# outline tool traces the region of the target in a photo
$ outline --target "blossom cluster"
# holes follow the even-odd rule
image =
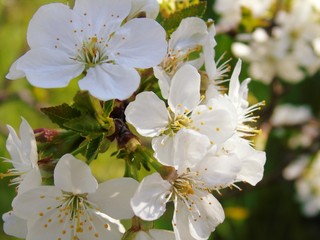
[[[282,2],[280,1],[271,0],[269,1],[236,1],[237,3],[230,8],[226,1],[217,1],[215,7],[216,11],[222,15],[219,28],[221,32],[231,31],[236,31],[241,19],[243,25],[247,25],[249,33],[237,32],[237,42],[233,44],[232,49],[234,54],[239,57],[250,63],[249,72],[253,78],[269,85],[275,77],[291,83],[296,83],[301,81],[305,78],[306,74],[312,75],[320,69],[319,51],[320,27],[319,21],[320,11],[319,1],[309,0],[308,1],[296,0]],[[245,22],[246,17],[241,17],[249,12],[248,22]]]
[[[285,168],[283,174],[285,179],[290,180],[295,180],[295,187],[297,195],[297,199],[302,203],[302,207],[303,213],[307,216],[312,217],[319,213],[320,207],[319,201],[320,197],[319,193],[320,193],[319,185],[320,177],[319,173],[320,167],[320,155],[318,151],[315,156],[303,155],[298,158]]]
[[[6,145],[13,168],[6,173],[2,173],[0,177],[15,176],[11,183],[17,184],[17,195],[12,203],[12,211],[3,215],[4,229],[7,234],[30,240],[84,239],[206,239],[225,218],[223,207],[214,196],[225,188],[234,187],[241,181],[255,186],[262,178],[266,157],[264,152],[254,149],[252,139],[260,131],[255,127],[258,117],[254,113],[265,103],[248,104],[248,86],[250,79],[240,82],[241,60],[238,61],[229,79],[225,79],[229,69],[228,65],[215,60],[215,27],[212,20],[205,21],[200,18],[191,16],[184,18],[172,32],[167,32],[155,19],[159,11],[158,2],[151,0],[76,0],[73,9],[63,4],[55,3],[43,6],[35,14],[29,24],[27,38],[30,50],[13,64],[7,76],[10,80],[25,77],[33,86],[45,88],[65,87],[72,79],[77,80],[81,91],[74,99],[75,103],[44,110],[51,119],[80,142],[79,146],[69,145],[68,135],[58,131],[50,137],[45,136],[45,146],[56,144],[55,139],[63,136],[64,149],[60,145],[54,146],[57,152],[49,152],[24,118],[20,126],[20,138],[12,127],[8,125],[9,133]],[[108,150],[107,141],[116,141],[118,150],[115,154],[126,162],[125,177],[105,181],[99,184],[88,165],[100,153]],[[148,223],[158,219],[167,211],[166,204],[173,200],[174,208],[171,231],[156,229]],[[152,172],[141,180],[135,173],[139,170],[140,162],[149,171],[151,166]],[[127,229],[122,225],[122,219],[131,219],[131,226]],[[223,84],[229,80],[228,88]],[[88,91],[89,97],[83,92]],[[152,156],[147,155],[152,150]]]

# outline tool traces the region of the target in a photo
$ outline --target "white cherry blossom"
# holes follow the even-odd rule
[[[138,184],[135,180],[128,178],[123,178],[115,179],[99,184],[91,173],[90,168],[83,162],[74,158],[71,154],[66,154],[60,159],[55,168],[54,173],[54,186],[41,186],[30,190],[17,196],[12,203],[14,214],[23,219],[27,220],[28,229],[27,240],[55,240],[59,239],[64,240],[77,239],[81,240],[94,239],[121,239],[124,229],[117,219],[131,218],[133,215],[129,202]]]
[[[12,176],[16,177],[11,180],[11,184],[18,184],[18,195],[32,188],[40,185],[42,180],[40,171],[38,165],[38,158],[37,147],[35,138],[34,133],[32,129],[26,120],[23,117],[20,126],[20,139],[12,127],[8,125],[9,134],[6,143],[6,147],[12,159],[5,159],[5,161],[12,163],[13,169],[8,170],[7,174],[0,173],[0,177]]]
[[[135,101],[130,103],[126,109],[125,113],[127,121],[134,126],[139,133],[143,136],[151,137],[155,137],[152,142],[153,148],[158,150],[156,152],[158,160],[165,162],[165,155],[169,154],[173,147],[172,142],[176,133],[185,128],[194,130],[208,137],[212,144],[223,142],[235,133],[236,125],[234,114],[232,110],[233,104],[229,101],[220,101],[220,99],[212,99],[206,104],[200,104],[201,100],[200,93],[200,76],[196,68],[190,65],[183,65],[177,72],[172,79],[168,101],[169,108],[168,109],[163,101],[159,99],[155,93],[151,92],[145,92],[138,94]]]
[[[173,200],[175,208],[172,223],[177,240],[192,239],[207,239],[218,224],[224,220],[224,212],[218,200],[212,195],[211,191],[220,189],[233,184],[233,182],[240,168],[240,164],[236,156],[232,154],[221,156],[215,156],[215,148],[210,148],[211,144],[205,136],[190,130],[183,129],[179,132],[174,140],[176,147],[174,153],[167,158],[168,165],[174,167],[174,171],[163,179],[158,172],[144,178],[130,202],[136,215],[145,220],[151,221],[159,218],[166,211],[166,204],[169,200]]]
[[[73,79],[84,73],[84,77],[79,82],[80,90],[87,90],[94,96],[102,100],[107,100],[116,98],[122,100],[127,98],[138,88],[140,81],[140,76],[135,68],[149,68],[159,64],[165,55],[167,46],[164,29],[155,21],[149,18],[136,18],[125,22],[126,17],[130,14],[131,6],[131,0],[90,0],[76,0],[74,8],[70,9],[67,5],[56,3],[45,5],[38,10],[30,21],[27,33],[27,39],[30,50],[13,64],[6,78],[15,79],[25,76],[32,85],[44,88],[50,88],[65,87]]]

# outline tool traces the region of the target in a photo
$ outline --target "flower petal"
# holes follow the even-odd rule
[[[158,66],[154,66],[156,67],[153,67],[154,75],[158,80],[158,82],[161,92],[162,96],[164,99],[168,99],[169,95],[171,79],[162,67]]]
[[[188,48],[193,48],[196,46],[201,44],[206,38],[208,33],[207,30],[207,26],[205,22],[201,19],[196,17],[190,17],[183,19],[178,27],[175,32],[173,32],[169,41],[169,49],[180,50],[185,50]]]
[[[27,234],[27,221],[16,216],[13,212],[14,211],[10,211],[2,215],[2,218],[4,222],[3,227],[4,232],[8,235],[10,235],[19,238],[26,238]]]
[[[41,185],[42,179],[40,171],[38,168],[35,168],[26,173],[27,174],[22,175],[23,179],[20,184],[18,188],[18,194],[21,194],[29,190],[39,186]]]
[[[195,195],[200,198],[196,202],[195,208],[199,211],[193,211],[189,216],[189,224],[190,232],[194,239],[203,239],[203,240],[207,239],[214,230],[216,226],[223,222],[225,217],[223,209],[221,205],[218,200],[209,193],[198,191]]]
[[[266,161],[266,157],[265,152],[259,151],[251,147],[248,141],[241,138],[235,135],[223,144],[222,148],[227,152],[235,154],[238,158],[242,167],[237,175],[237,181],[242,181],[247,182],[252,185],[256,185],[263,177],[264,165]]]
[[[114,240],[118,240],[122,239],[123,233],[125,229],[124,228],[120,222],[120,221],[113,219],[106,215],[102,213],[97,212],[93,214],[91,214],[91,218],[90,221],[86,221],[83,226],[83,232],[79,233],[78,237],[79,239],[80,240],[87,240],[91,239],[102,240],[110,239]],[[93,229],[91,230],[87,231],[89,230],[87,229]]]
[[[158,161],[164,165],[169,166],[171,166],[177,168],[177,163],[174,158],[173,159],[175,149],[174,147],[174,143],[173,139],[174,137],[166,135],[161,135],[163,136],[156,137],[152,139],[152,147],[154,151],[154,156]]]
[[[111,34],[115,32],[120,26],[122,22],[128,15],[130,11],[131,7],[131,0],[124,0],[120,1],[116,0],[77,0],[75,2],[74,11],[81,17],[83,29],[87,36],[88,37],[92,37],[96,34],[100,37],[107,38]]]
[[[156,18],[158,15],[160,7],[158,2],[156,1],[158,0],[136,0],[132,1],[132,6],[128,19],[131,19],[135,17],[139,17],[139,14],[143,13],[147,18],[149,18],[156,19]]]
[[[190,111],[194,109],[198,105],[200,101],[200,75],[197,70],[197,69],[190,65],[186,64],[179,69],[173,77],[171,81],[171,85],[169,94],[168,103],[170,107],[175,114],[184,114],[186,109]]]
[[[19,131],[21,139],[22,149],[23,152],[27,158],[31,163],[33,167],[39,166],[38,165],[38,159],[37,146],[34,133],[33,130],[27,121],[23,118],[22,117],[22,122],[21,122]]]
[[[133,19],[125,24],[117,31],[115,33],[110,40],[109,45],[109,51],[112,60],[113,58],[117,64],[124,65],[128,67],[141,68],[147,68],[154,67],[162,61],[165,55],[167,50],[166,34],[162,26],[152,19],[145,18]]]
[[[152,92],[142,92],[136,96],[135,101],[130,103],[125,110],[126,120],[135,127],[138,132],[143,136],[152,137],[159,136],[166,127],[168,123],[168,118],[169,118],[167,109],[164,102],[158,98],[156,94]]]
[[[30,21],[28,29],[27,34],[28,43],[31,49],[36,48],[44,47],[45,48],[53,49],[57,48],[64,52],[68,53],[69,56],[75,56],[77,53],[77,49],[74,44],[81,46],[82,42],[74,32],[75,29],[74,24],[75,18],[74,20],[73,12],[67,5],[59,3],[54,3],[45,5],[39,8]]]
[[[7,79],[13,80],[25,77],[25,73],[22,71],[17,69],[18,63],[20,59],[16,60],[11,66],[9,72],[6,76]]]
[[[189,222],[188,217],[190,213],[188,209],[186,207],[185,203],[183,202],[179,199],[175,199],[174,202],[175,209],[174,211],[172,223],[175,235],[177,240],[181,240],[188,239],[192,240],[193,238],[191,235],[189,227]]]
[[[212,188],[212,189],[224,187],[228,186],[233,183],[241,169],[241,164],[239,158],[235,154],[223,155],[215,155],[215,149],[210,150],[200,163],[199,162],[195,169],[201,174],[201,177],[208,187]]]
[[[38,159],[36,142],[33,131],[29,124],[23,118],[20,127],[20,135],[21,139],[20,140],[15,131],[12,127],[8,125],[9,134],[6,143],[6,147],[12,159],[11,161],[15,169],[21,172],[29,172],[32,168],[37,167],[37,163]]]
[[[159,173],[155,173],[148,176],[143,179],[138,188],[136,192],[131,200],[131,205],[134,212],[137,216],[145,220],[150,221],[155,220],[162,216],[166,209],[166,204],[168,201],[168,196],[170,193],[171,184],[167,181],[163,180]]]
[[[70,81],[74,78],[80,75],[84,69],[85,65],[70,59],[68,54],[60,50],[57,50],[45,48],[37,48],[30,50],[24,55],[20,58],[17,64],[17,70],[24,72],[28,81],[33,85],[37,87],[48,88],[52,88],[63,87],[67,86]]]
[[[77,159],[70,154],[65,154],[59,161],[56,166],[54,172],[54,180],[55,186],[61,189],[61,190],[75,194],[92,193],[96,191],[98,187],[98,183],[92,174],[90,169],[88,165],[80,160]]]
[[[182,129],[174,137],[174,155],[171,156],[172,159],[174,159],[175,165],[179,175],[179,173],[186,172],[187,169],[191,169],[198,164],[201,159],[205,156],[211,144],[207,137],[192,130]]]
[[[86,76],[78,82],[81,90],[88,90],[91,94],[101,100],[106,101],[112,99],[116,99],[123,100],[131,96],[138,87],[140,82],[140,77],[138,73],[135,69],[126,67],[124,66],[108,64],[101,64],[89,69]]]
[[[120,178],[116,179],[112,179],[100,184],[99,185],[98,189],[95,193],[88,195],[88,200],[96,204],[101,212],[105,213],[113,218],[118,219],[127,219],[133,217],[133,212],[130,206],[130,200],[137,188],[139,183],[135,180],[131,178]]]
[[[195,108],[191,116],[193,128],[197,129],[200,133],[205,135],[215,144],[219,144],[225,141],[229,138],[236,132],[237,120],[236,110],[234,106],[231,102],[226,99],[220,98],[222,99],[211,99],[207,105],[201,105]]]
[[[39,186],[21,194],[17,195],[12,202],[12,206],[15,214],[19,217],[27,220],[39,217],[48,211],[48,208],[53,209],[61,205],[62,194],[61,190],[54,186]]]
[[[72,239],[73,234],[74,230],[71,226],[73,222],[69,216],[63,214],[57,209],[53,209],[47,212],[42,215],[35,218],[28,219],[28,231],[27,240],[60,239]]]

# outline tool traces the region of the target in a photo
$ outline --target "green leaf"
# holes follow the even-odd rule
[[[78,91],[74,98],[74,102],[73,107],[77,109],[83,113],[90,113],[94,115],[95,113],[94,107],[93,107],[91,98],[90,94],[86,91]]]
[[[171,34],[175,30],[177,29],[180,23],[184,18],[191,17],[199,17],[201,18],[204,14],[206,10],[207,5],[207,1],[201,1],[200,3],[193,5],[176,12],[172,14],[167,18],[163,20],[161,25],[167,30],[167,33]]]
[[[105,117],[109,117],[110,113],[112,112],[114,105],[114,100],[110,100],[110,101],[105,102],[103,106],[103,110],[104,114]]]
[[[64,103],[64,104],[57,106],[45,108],[41,108],[41,111],[49,117],[52,122],[58,124],[61,128],[65,128],[64,125],[64,124],[72,119],[77,118],[81,116],[81,114],[78,110],[74,108],[69,106],[69,105]]]
[[[95,133],[101,134],[103,130],[102,126],[99,123],[95,118],[90,116],[91,115],[85,115],[77,118],[72,119],[69,121],[64,123],[63,127],[80,133],[86,136]]]
[[[98,137],[89,141],[87,144],[86,150],[84,154],[84,155],[87,159],[88,163],[89,163],[96,158],[97,158],[98,154],[101,153],[106,152],[110,145],[111,144],[109,140],[105,138],[104,134],[103,134]]]

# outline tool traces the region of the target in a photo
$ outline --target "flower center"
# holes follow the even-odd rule
[[[180,66],[185,62],[195,59],[199,57],[199,53],[202,49],[201,46],[196,46],[193,48],[187,48],[186,51],[179,50],[175,51],[171,49],[165,58],[162,64],[164,70],[171,76],[173,76]]]
[[[185,111],[185,113],[183,114],[178,114],[176,115],[169,107],[168,111],[169,110],[170,119],[166,129],[163,134],[172,136],[176,134],[180,129],[185,128],[189,128],[192,121],[188,115],[189,111]],[[179,105],[178,107],[180,107]]]
[[[113,62],[109,60],[108,62],[109,56],[108,58],[107,50],[108,44],[107,44],[102,40],[97,40],[99,39],[95,36],[96,37],[88,38],[88,41],[83,42],[82,48],[78,50],[78,55],[76,59],[77,60],[81,62],[86,63],[87,67],[92,67],[98,64],[110,62]]]

